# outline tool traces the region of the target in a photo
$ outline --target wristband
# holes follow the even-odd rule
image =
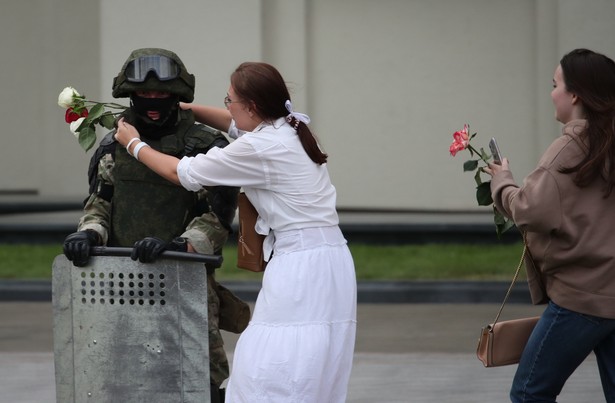
[[[138,156],[139,152],[142,148],[146,146],[148,147],[150,146],[146,143],[142,141],[136,145],[133,152],[133,155],[135,159],[139,160]]]
[[[133,142],[138,141],[136,140],[140,141],[140,139],[136,137],[130,140],[126,146],[126,149],[129,154],[130,154],[130,153],[129,149]]]

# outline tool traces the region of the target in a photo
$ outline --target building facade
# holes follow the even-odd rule
[[[462,172],[462,165],[469,155],[464,152],[453,158],[447,153],[454,132],[468,123],[477,135],[474,145],[487,147],[488,138],[495,137],[519,181],[535,166],[540,155],[558,134],[560,126],[554,119],[550,95],[553,71],[564,52],[583,46],[615,57],[615,2],[604,0],[329,0],[184,0],[180,1],[124,0],[1,0],[0,46],[3,56],[4,74],[0,75],[3,142],[0,161],[0,197],[61,198],[81,201],[87,194],[87,164],[92,151],[84,153],[64,122],[64,111],[57,104],[57,96],[65,86],[72,86],[92,100],[126,103],[128,99],[114,100],[111,96],[112,81],[131,50],[142,47],[164,47],[176,52],[196,78],[196,102],[222,106],[232,70],[243,61],[265,61],[276,65],[288,81],[295,109],[311,115],[312,127],[330,157],[329,168],[338,192],[338,205],[342,208],[373,208],[387,210],[476,211],[472,174]]]

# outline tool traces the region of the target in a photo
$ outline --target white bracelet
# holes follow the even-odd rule
[[[133,142],[138,141],[140,141],[140,139],[136,137],[130,140],[126,146],[126,149],[129,154],[130,154],[130,153],[129,149]]]
[[[142,141],[136,145],[133,152],[133,155],[137,161],[139,160],[138,156],[139,152],[142,148],[146,146],[148,147],[150,146],[146,143]]]

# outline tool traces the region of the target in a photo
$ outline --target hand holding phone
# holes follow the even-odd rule
[[[489,147],[491,152],[494,159],[494,163],[500,165],[501,165],[502,160],[502,156],[496,141],[495,138],[491,138],[489,142]]]

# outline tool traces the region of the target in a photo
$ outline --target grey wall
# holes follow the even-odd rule
[[[478,134],[476,145],[486,147],[489,137],[495,136],[519,180],[533,168],[544,149],[558,135],[559,124],[554,121],[550,97],[552,73],[562,54],[576,47],[587,47],[615,57],[615,2],[604,0],[325,0],[238,0],[234,1],[72,0],[1,0],[0,46],[3,56],[0,101],[3,125],[0,194],[28,191],[43,197],[84,198],[88,155],[83,152],[63,121],[63,111],[56,103],[59,92],[69,84],[92,99],[111,101],[111,82],[131,50],[140,47],[164,47],[176,51],[197,79],[196,102],[222,105],[231,70],[244,60],[264,60],[277,66],[290,84],[295,109],[310,114],[312,126],[330,156],[329,169],[338,190],[338,206],[450,210],[475,209],[472,175],[461,171],[465,152],[452,159],[447,152],[454,132],[468,122]]]

